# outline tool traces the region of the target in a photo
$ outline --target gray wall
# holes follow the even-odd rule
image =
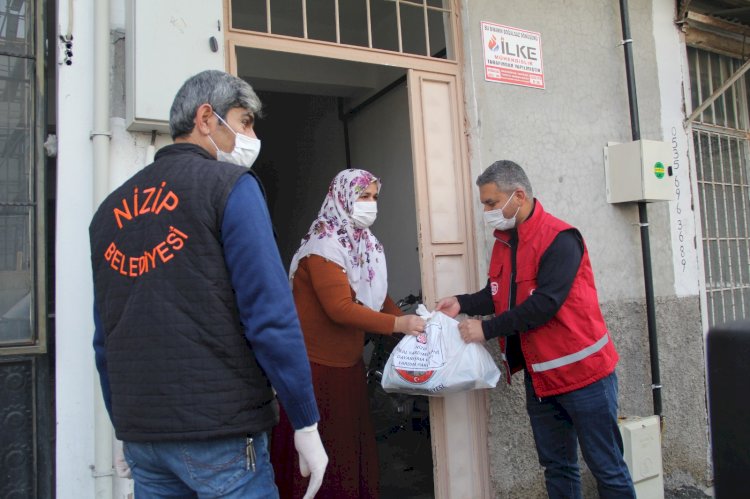
[[[356,115],[349,125],[352,165],[372,172],[383,180],[378,207],[378,218],[372,229],[384,246],[388,268],[389,294],[396,300],[410,294],[418,294],[421,289],[421,282],[417,243],[417,231],[415,197],[408,115],[408,101],[405,82]]]
[[[579,0],[552,3],[542,0],[467,0],[462,12],[465,94],[468,115],[471,171],[473,178],[496,159],[513,159],[525,167],[537,195],[547,210],[581,229],[590,253],[604,314],[621,357],[618,370],[621,416],[646,416],[652,414],[651,384],[640,238],[636,205],[609,205],[606,199],[602,148],[609,142],[631,141],[630,121],[618,1],[602,3]],[[649,204],[651,251],[654,272],[665,419],[663,450],[666,488],[686,486],[706,487],[709,473],[703,342],[698,297],[676,298],[675,293],[667,203]],[[544,487],[525,410],[521,375],[510,388],[505,384],[490,392],[490,480],[496,497],[544,497]],[[546,88],[541,90],[484,81],[481,20],[541,33]],[[642,138],[661,140],[659,104],[653,29],[675,29],[674,25],[653,27],[650,1],[638,0],[629,2]],[[479,275],[486,273],[492,238],[481,219],[481,209],[474,189]],[[597,495],[588,471],[585,480],[587,497]]]

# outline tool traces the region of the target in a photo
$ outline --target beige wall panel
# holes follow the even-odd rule
[[[441,297],[462,294],[469,290],[466,275],[467,264],[463,254],[457,255],[436,255],[434,258],[434,273],[436,296]]]
[[[454,91],[451,81],[421,78],[421,104],[425,146],[425,157],[428,195],[430,200],[429,213],[432,243],[460,242],[465,239],[464,229],[460,225],[459,221],[463,218],[460,200],[460,183],[456,173],[456,166],[460,164],[455,129],[456,116],[452,98]]]

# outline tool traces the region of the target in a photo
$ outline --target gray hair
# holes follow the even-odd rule
[[[253,113],[256,117],[260,117],[262,105],[259,99],[249,84],[240,78],[219,70],[206,70],[187,79],[177,93],[171,106],[169,123],[172,139],[190,134],[194,127],[194,120],[197,109],[203,104],[208,103],[219,116],[225,118],[228,111],[236,107],[240,107]]]
[[[522,168],[515,162],[508,160],[501,160],[495,162],[479,175],[476,181],[476,185],[480,186],[494,182],[501,192],[509,193],[519,189],[524,191],[529,198],[533,198],[533,193],[530,181]]]

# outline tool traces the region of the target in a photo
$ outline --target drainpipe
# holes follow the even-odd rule
[[[110,10],[109,1],[93,0],[94,6],[94,104],[93,127],[91,138],[93,146],[94,211],[109,192],[109,143],[111,138],[109,98],[110,56]],[[113,499],[113,451],[112,426],[102,398],[98,374],[94,371],[95,416],[94,421],[95,443],[94,454],[95,460],[93,474],[95,481],[95,498],[100,499]]]
[[[654,414],[659,416],[663,424],[660,374],[658,348],[652,269],[650,251],[649,226],[647,208],[646,203],[641,201],[638,205],[641,240],[646,303],[647,321],[650,355],[653,403]],[[632,138],[633,142],[641,139],[640,133],[636,86],[634,71],[632,43],[630,31],[627,0],[620,0],[620,8],[628,92]]]

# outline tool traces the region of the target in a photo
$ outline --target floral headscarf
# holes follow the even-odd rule
[[[385,258],[382,245],[368,228],[362,229],[356,227],[351,217],[354,204],[371,183],[376,182],[380,191],[380,180],[369,172],[358,169],[347,169],[338,173],[331,182],[327,195],[317,216],[306,235],[302,238],[300,247],[292,259],[289,276],[292,280],[301,259],[311,254],[319,255],[339,265],[345,269],[350,284],[358,301],[376,311],[381,309],[387,293],[387,274]]]

